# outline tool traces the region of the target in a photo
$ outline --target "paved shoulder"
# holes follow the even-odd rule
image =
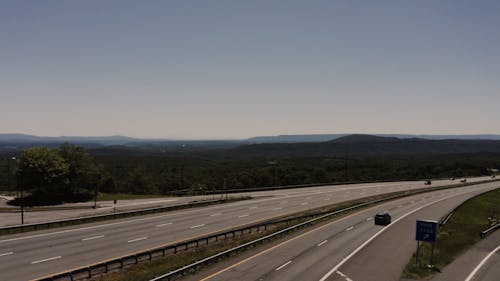
[[[500,231],[496,231],[471,247],[471,248],[456,259],[449,265],[443,269],[442,273],[438,274],[431,280],[436,281],[459,280],[465,280],[474,269],[481,263],[483,259],[500,245]],[[481,268],[471,280],[490,280],[488,276],[495,273],[493,272],[489,272],[497,268],[496,274],[500,274],[497,269],[500,269],[500,255],[497,250],[496,256],[492,256]],[[500,275],[495,275],[498,279]],[[493,280],[499,280],[497,279],[490,279]]]

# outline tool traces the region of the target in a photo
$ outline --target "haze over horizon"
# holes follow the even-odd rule
[[[0,6],[0,99],[0,133],[22,133],[43,136],[100,136],[119,135],[142,138],[197,139],[233,139],[271,135],[352,133],[375,134],[437,134],[441,135],[496,134],[500,132],[500,111],[500,33],[496,30],[500,23],[500,3],[487,1],[255,1],[247,2],[225,1],[105,1],[1,1]]]

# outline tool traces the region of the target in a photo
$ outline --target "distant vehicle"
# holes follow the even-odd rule
[[[467,182],[467,180],[468,179],[464,178],[459,181],[463,183]]]
[[[426,180],[424,184],[427,185],[431,185],[432,184],[431,180]]]
[[[497,176],[493,175],[492,174],[491,178],[495,178]]]
[[[375,225],[383,225],[385,226],[390,224],[391,222],[391,217],[387,211],[383,211],[376,214],[374,220]]]
[[[454,181],[455,179],[456,178],[452,177],[451,176],[450,181]]]

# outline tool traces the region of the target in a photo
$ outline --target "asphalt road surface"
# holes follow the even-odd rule
[[[472,281],[496,281],[500,280],[500,231],[496,231],[480,241],[456,259],[433,278],[433,281],[461,280]]]
[[[114,211],[113,201],[98,201],[96,209],[91,208],[94,204],[90,202],[64,204],[56,207],[72,208],[73,209],[59,210],[55,209],[51,210],[25,212],[24,219],[26,223],[38,223],[73,218],[111,213]],[[193,201],[207,200],[220,198],[220,195],[209,195],[205,196],[169,197],[143,199],[125,200],[118,200],[116,207],[118,211],[123,211],[163,206],[169,206],[182,204],[186,204]],[[270,196],[282,196],[286,194],[304,193],[304,188],[297,188],[293,189],[288,189],[269,191],[239,193],[229,194],[233,197],[238,196],[251,196],[255,198]],[[5,211],[0,213],[0,227],[5,226],[11,226],[20,224],[21,217],[19,212]],[[369,184],[368,186],[381,187],[380,191],[388,189],[389,191],[393,184],[399,185],[410,188],[423,188],[423,181],[413,181],[415,182]],[[316,191],[327,190],[334,188],[344,188],[350,185],[338,185],[339,186],[326,186],[322,187],[306,188],[306,190]],[[438,180],[440,181],[433,181],[433,186],[453,184],[459,183],[459,181]],[[17,209],[10,206],[6,205],[6,201],[0,198],[0,208]],[[483,177],[479,178],[471,178],[467,180],[470,182],[488,179],[488,177]],[[362,185],[351,185],[352,186],[364,186]]]
[[[318,227],[305,233],[295,236],[276,245],[264,248],[250,256],[223,266],[217,266],[187,280],[325,280],[384,281],[399,280],[403,268],[416,248],[415,233],[415,219],[422,219],[438,220],[464,201],[480,193],[500,187],[498,183],[484,184],[417,195],[393,201],[355,213],[340,219]],[[392,216],[393,223],[386,227],[373,225],[373,217],[379,210],[388,210]]]
[[[421,188],[424,187],[422,182],[396,182],[392,183],[382,183],[319,187],[273,191],[267,192],[268,196],[252,200],[172,212],[111,221],[8,236],[1,236],[0,241],[0,280],[26,280],[52,274],[139,251],[196,237],[225,229],[274,217],[362,197],[389,192]],[[456,183],[449,181],[434,181],[433,186]],[[449,193],[456,191],[450,189]]]

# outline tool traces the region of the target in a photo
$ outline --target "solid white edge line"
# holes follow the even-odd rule
[[[149,237],[143,237],[135,239],[133,239],[126,242],[130,243],[143,240],[147,239]]]
[[[31,262],[31,264],[36,264],[44,262],[58,259],[63,258],[60,256],[55,256],[57,257],[53,257],[41,260]]]
[[[104,235],[100,235],[100,236],[89,237],[87,238],[83,238],[82,241],[87,241],[97,239],[104,238]]]
[[[499,250],[500,250],[500,245],[499,245],[482,260],[474,269],[465,280],[465,281],[469,281],[472,280],[472,279],[479,270],[487,261],[493,254]]]
[[[319,281],[324,281],[328,278],[350,259],[372,241],[386,230],[388,229],[388,227],[384,227],[367,240],[352,252],[348,256],[343,259],[335,266],[322,277]],[[462,193],[460,194],[454,194],[449,196],[426,204],[403,215],[397,219],[392,222],[391,225],[396,223],[408,216],[424,208],[434,204],[438,202],[442,201],[458,196],[468,194],[466,193]]]
[[[292,261],[289,261],[279,267],[274,270],[277,271],[278,271],[290,264]]]
[[[54,232],[42,234],[27,236],[20,237],[2,240],[0,240],[0,243],[29,239],[60,234],[72,232],[109,226],[129,223],[138,221],[149,220],[162,217],[171,216],[172,213],[162,215],[136,219],[112,223],[93,226],[85,227]],[[351,189],[351,190],[355,189],[370,188],[374,187],[373,185],[369,185],[359,184],[363,186],[340,187],[338,189],[331,191],[325,191],[321,193],[335,193]],[[266,198],[264,199],[256,199],[255,201],[251,200],[241,202],[237,202],[230,205],[231,206],[243,205],[257,203],[255,202],[261,203],[260,202],[276,200],[278,198]],[[377,186],[385,186],[394,185],[404,183],[402,182],[391,182],[384,185],[374,185]],[[175,214],[185,214],[189,213],[198,212],[199,210],[195,209]],[[297,195],[287,195],[280,197],[299,197],[304,194],[299,194]],[[221,206],[215,206],[213,207],[209,207],[203,210],[213,209]],[[451,185],[451,183],[443,185],[444,186]],[[410,188],[413,190],[419,188]],[[252,209],[257,207],[249,207]]]
[[[8,253],[4,253],[0,254],[0,257],[10,255],[11,255],[15,252],[6,252]]]
[[[337,275],[338,274],[342,277],[346,279],[346,281],[353,281],[353,280],[346,276],[346,275],[339,271],[337,271]]]

